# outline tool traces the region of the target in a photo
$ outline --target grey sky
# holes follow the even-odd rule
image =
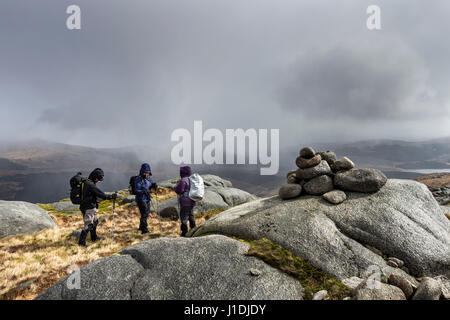
[[[102,0],[51,1],[1,0],[0,5],[0,106],[1,110],[0,129],[2,139],[42,138],[55,141],[94,146],[121,146],[139,144],[169,146],[171,132],[180,126],[192,130],[194,120],[203,120],[205,128],[280,128],[281,145],[298,144],[303,141],[328,141],[385,138],[415,139],[450,135],[450,61],[450,43],[446,40],[450,30],[450,3],[446,1],[422,1],[400,0],[393,1],[247,0],[192,0],[124,1]],[[368,31],[366,27],[366,7],[371,4],[380,5],[382,15],[382,31]],[[82,31],[66,30],[66,7],[71,4],[80,5],[82,12]]]

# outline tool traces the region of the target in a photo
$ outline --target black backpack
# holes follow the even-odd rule
[[[136,195],[135,184],[136,178],[139,176],[132,176],[131,178],[130,176],[129,185],[129,189],[128,187],[130,194],[135,195]]]
[[[85,182],[87,179],[83,177],[81,172],[78,172],[77,174],[70,179],[70,185],[71,189],[70,194],[70,199],[72,203],[77,205],[81,204],[82,200],[83,200],[84,188]]]

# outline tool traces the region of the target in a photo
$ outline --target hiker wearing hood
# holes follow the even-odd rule
[[[97,168],[92,171],[87,179],[84,184],[83,195],[83,199],[80,205],[80,210],[83,215],[84,226],[81,232],[79,240],[79,246],[86,246],[86,242],[87,234],[90,232],[92,242],[98,240],[96,231],[98,223],[97,215],[98,207],[98,202],[103,200],[107,200],[116,199],[117,195],[116,194],[108,195],[99,189],[96,185],[98,182],[103,181],[104,176],[104,172],[101,168]]]
[[[153,182],[150,176],[152,175],[150,166],[147,162],[141,165],[139,176],[136,177],[135,182],[135,191],[136,195],[135,200],[139,208],[140,214],[141,214],[139,230],[144,234],[149,232],[148,227],[147,221],[150,211],[150,204],[151,198],[150,189],[152,188],[157,189],[157,184]]]
[[[181,232],[182,232],[181,236],[185,236],[188,230],[187,222],[189,221],[189,224],[191,229],[195,227],[195,220],[193,214],[193,208],[196,202],[189,198],[190,184],[189,176],[191,176],[192,172],[190,166],[180,167],[180,175],[181,179],[175,189],[175,191],[178,195],[178,200],[180,208]]]

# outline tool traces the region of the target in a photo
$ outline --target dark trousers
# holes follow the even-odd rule
[[[138,205],[139,210],[141,215],[140,222],[139,230],[146,231],[148,231],[148,226],[147,221],[150,211],[150,202],[139,202]]]
[[[195,227],[195,221],[193,213],[193,207],[181,207],[180,212],[181,225],[182,237],[183,235],[184,237],[188,230],[188,224],[187,226],[188,220],[191,229]]]

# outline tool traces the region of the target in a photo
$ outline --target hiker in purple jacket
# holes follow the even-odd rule
[[[180,176],[181,178],[175,190],[178,195],[178,199],[180,208],[181,232],[182,232],[181,236],[185,236],[188,230],[187,222],[189,221],[190,227],[191,229],[195,227],[195,220],[193,214],[193,208],[196,202],[189,198],[190,182],[189,177],[192,173],[190,166],[184,166],[180,168]]]

